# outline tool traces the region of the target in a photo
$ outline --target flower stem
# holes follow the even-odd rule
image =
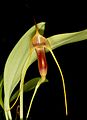
[[[21,88],[20,93],[20,120],[23,120],[23,84],[22,87],[20,83],[20,90]]]

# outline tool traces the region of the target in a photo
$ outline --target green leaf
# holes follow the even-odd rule
[[[16,86],[20,79],[21,71],[24,64],[29,54],[29,47],[30,47],[29,45],[33,35],[34,35],[35,31],[35,27],[31,27],[33,28],[29,29],[29,31],[27,31],[24,35],[19,41],[10,54],[7,60],[4,71],[4,87],[5,95],[9,95],[9,98],[14,88],[14,86]],[[41,22],[38,26],[39,28],[43,30],[44,28],[44,21],[42,24]],[[8,84],[9,83],[11,84]]]
[[[77,32],[68,33],[55,35],[48,38],[47,38],[50,44],[52,49],[54,49],[67,44],[77,42],[84,40],[86,40],[87,38],[87,29]]]
[[[26,60],[29,55],[30,51],[29,52],[30,42],[32,38],[35,33],[35,26],[34,26],[28,30],[18,42],[15,47],[14,47],[7,60],[5,65],[4,74],[4,95],[5,93],[4,102],[4,106],[6,110],[9,109],[9,100],[12,93],[14,89],[20,80],[21,74],[22,69],[24,64]],[[38,24],[38,29],[39,27],[41,34],[44,30],[45,24],[46,23],[42,22]],[[31,63],[34,62],[34,61],[36,57],[35,55],[36,55],[34,52]],[[10,114],[10,118],[11,120],[11,116]]]
[[[41,78],[39,76],[38,78],[34,78],[30,80],[24,84],[24,91],[22,92],[27,92],[35,88],[35,87],[37,83]],[[19,90],[17,90],[13,95],[10,100],[11,103],[18,95],[19,91]],[[48,82],[47,78],[45,81],[46,82]]]

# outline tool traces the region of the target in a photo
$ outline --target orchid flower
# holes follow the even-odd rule
[[[35,89],[31,99],[28,111],[26,116],[26,120],[29,116],[30,110],[36,93],[39,87],[42,83],[46,81],[47,69],[48,71],[47,61],[45,53],[49,51],[53,57],[54,60],[60,72],[61,77],[63,85],[64,95],[65,101],[65,105],[66,115],[68,115],[67,102],[66,91],[65,87],[64,78],[61,68],[52,50],[60,46],[71,43],[76,42],[87,39],[87,30],[85,30],[77,32],[61,34],[55,35],[48,38],[46,38],[42,35],[44,30],[45,24],[46,23],[42,22],[38,24],[37,24],[28,30],[18,42],[10,54],[6,62],[4,72],[4,108],[6,119],[7,120],[12,119],[11,110],[13,108],[17,101],[20,96],[20,119],[23,119],[23,92],[24,80],[26,73],[27,70],[32,63],[37,59],[38,63],[38,68],[41,78],[37,81],[35,85],[34,84]],[[19,82],[20,80],[20,87],[19,92],[16,96],[16,99],[13,105],[11,107],[10,105],[10,101],[12,97],[12,95],[11,97],[13,91]],[[32,86],[33,85],[35,81],[32,80],[33,82]]]

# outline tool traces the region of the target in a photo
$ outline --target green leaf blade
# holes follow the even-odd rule
[[[86,40],[87,38],[87,29],[77,32],[68,33],[55,35],[47,38],[50,44],[52,49],[54,49],[67,44],[78,42],[84,40]]]
[[[28,30],[24,35],[19,41],[14,48],[8,58],[5,66],[4,75],[4,86],[6,86],[5,88],[6,90],[4,91],[8,91],[8,95],[9,93],[11,94],[14,87],[13,88],[14,84],[16,86],[17,83],[19,82],[22,68],[29,54],[29,47],[30,41],[35,32],[35,28],[34,27],[30,29],[29,28],[29,32]],[[40,27],[44,25],[44,23],[42,23],[38,26]],[[10,87],[12,89],[9,89],[9,87]],[[11,86],[13,87],[11,87],[9,86]],[[11,84],[8,84],[9,83]],[[7,95],[7,92],[6,93]],[[10,98],[10,95],[9,96]]]
[[[5,65],[4,74],[4,92],[5,96],[4,101],[4,105],[5,109],[9,109],[9,100],[12,93],[14,89],[20,80],[21,74],[22,69],[25,62],[30,53],[30,47],[29,49],[30,45],[29,47],[32,38],[35,33],[35,26],[34,26],[28,30],[18,42],[15,47],[14,47],[7,60]],[[42,31],[40,32],[43,32],[45,27],[45,23],[43,22],[42,22],[38,24],[38,28]],[[34,51],[31,63],[34,62],[34,61],[36,58],[35,52]]]

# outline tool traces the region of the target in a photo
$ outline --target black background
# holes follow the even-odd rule
[[[47,53],[48,72],[47,77],[49,81],[48,83],[44,83],[39,89],[33,104],[30,115],[30,120],[35,119],[33,120],[39,119],[41,120],[46,119],[50,120],[51,118],[54,120],[63,120],[67,119],[72,120],[82,120],[87,118],[86,113],[86,82],[87,78],[86,74],[87,64],[87,59],[86,55],[87,49],[87,41],[82,41],[82,42],[70,44],[56,49],[54,52],[59,62],[63,72],[65,79],[67,95],[68,107],[69,114],[67,118],[65,115],[64,101],[62,85],[60,74],[54,61],[50,53]],[[34,25],[33,15],[35,18],[37,23],[43,21],[47,22],[46,23],[46,27],[45,31],[44,36],[47,37],[57,34],[71,32],[79,31],[82,30],[87,29],[87,18],[86,7],[84,1],[68,1],[55,1],[57,0],[49,1],[44,1],[24,0],[20,1],[22,0],[15,1],[17,0],[10,1],[2,0],[4,1],[0,1],[0,74],[3,73],[5,63],[8,56],[11,51],[17,42],[20,38],[28,29]],[[35,77],[40,76],[38,72],[37,66],[37,62],[35,62],[32,66],[27,72],[26,79],[32,78]],[[27,99],[27,95],[25,95],[25,108],[29,105],[29,101]],[[32,92],[30,96],[32,95],[33,91]],[[25,111],[27,111],[26,108]]]

